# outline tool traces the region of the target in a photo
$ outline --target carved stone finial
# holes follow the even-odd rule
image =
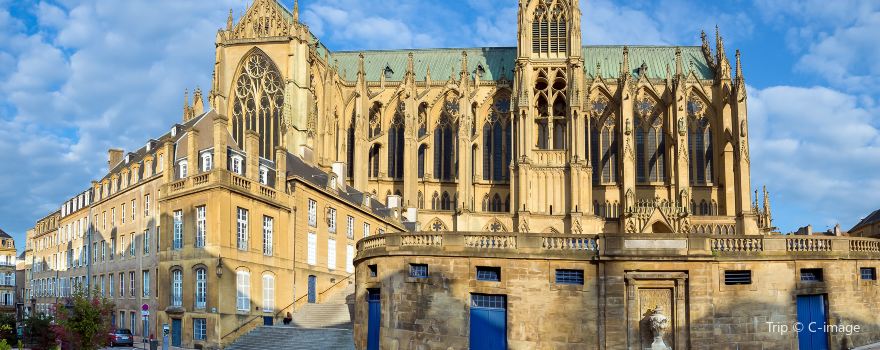
[[[293,13],[293,19],[294,23],[299,23],[299,7],[298,0],[294,0]]]
[[[713,56],[711,48],[710,48],[708,39],[705,31],[701,31],[702,48],[702,52],[706,61],[707,65],[714,71],[716,69],[715,60]]]
[[[227,20],[227,24],[226,29],[227,31],[231,31],[233,28],[233,10],[231,9],[230,8],[229,13]]]
[[[620,75],[621,73],[621,78],[627,77],[631,74],[630,70],[629,59],[629,51],[628,46],[624,46],[623,49],[623,55]]]
[[[363,52],[360,52],[358,56],[358,75],[365,75],[365,65],[364,60],[365,62],[365,56]]]
[[[741,54],[739,49],[737,49],[735,54],[736,58],[735,67],[736,65],[736,78],[738,82],[744,82],[744,78],[742,70],[741,59]]]
[[[602,77],[602,73],[601,62],[597,62],[596,67],[596,78],[600,78]]]
[[[468,72],[467,66],[468,66],[468,56],[466,51],[462,51],[461,66],[461,71],[463,74],[467,74]]]
[[[412,52],[409,52],[408,57],[407,68],[407,72],[408,74],[412,74],[414,71],[414,56]]]

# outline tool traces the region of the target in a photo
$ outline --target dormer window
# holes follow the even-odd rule
[[[266,185],[268,184],[268,168],[264,166],[260,166],[259,169],[259,180],[261,184]]]
[[[242,167],[243,163],[243,159],[242,157],[237,155],[232,155],[230,161],[230,171],[239,175],[242,175],[243,169]]]
[[[180,178],[184,178],[188,176],[188,162],[185,160],[183,160],[179,162],[179,170]]]
[[[211,152],[207,152],[202,154],[201,158],[202,162],[202,169],[201,167],[202,172],[206,172],[210,171],[213,167],[213,161]]]
[[[390,67],[389,65],[386,65],[383,72],[386,80],[390,80],[391,79],[394,72]]]

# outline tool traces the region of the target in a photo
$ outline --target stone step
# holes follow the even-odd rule
[[[260,326],[246,335],[241,337],[233,344],[225,349],[232,350],[277,350],[281,349],[300,350],[324,349],[337,350],[349,350],[354,349],[352,331],[345,329],[312,329],[292,327],[272,326]]]

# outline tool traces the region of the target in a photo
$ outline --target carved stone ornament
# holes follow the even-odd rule
[[[663,340],[663,337],[669,327],[669,318],[663,314],[663,307],[658,305],[655,308],[647,318],[653,337],[653,342],[650,349],[653,350],[666,350],[670,349]]]
[[[519,227],[518,231],[524,233],[529,232],[529,228],[527,219],[525,218],[520,218],[519,223]]]

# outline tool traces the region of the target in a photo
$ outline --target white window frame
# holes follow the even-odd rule
[[[148,270],[142,270],[142,295],[145,299],[146,298],[150,297],[150,271]]]
[[[207,269],[199,267],[201,268],[196,269],[195,276],[196,274],[195,299],[195,309],[206,309],[207,279]]]
[[[370,229],[371,231],[370,224],[366,222],[365,221],[363,228],[363,236],[364,238],[370,236]]]
[[[349,239],[353,239],[354,237],[354,227],[355,221],[354,217],[350,216],[347,216],[347,238]]]
[[[328,242],[327,263],[328,269],[332,270],[336,270],[336,240],[332,238],[328,238]]]
[[[249,271],[240,270],[236,272],[236,307],[238,311],[249,312],[250,310],[250,278]]]
[[[196,233],[194,243],[195,248],[201,248],[205,246],[206,232],[206,206],[196,206]]]
[[[175,210],[173,213],[173,239],[172,250],[179,250],[183,248],[183,214],[182,210]]]
[[[178,162],[179,168],[179,178],[186,178],[188,175],[188,161],[186,160],[182,160]]]
[[[268,174],[269,170],[268,168],[264,166],[260,166],[259,169],[259,182],[264,185],[268,185]]]
[[[314,199],[309,199],[308,202],[308,225],[311,227],[317,227],[317,203]]]
[[[145,194],[144,197],[144,215],[145,217],[149,217],[150,213],[150,194]]]
[[[171,272],[172,278],[172,286],[171,305],[174,307],[182,307],[183,287],[183,275],[181,270],[176,269]]]
[[[317,261],[317,234],[313,232],[308,232],[307,251],[307,264],[312,265],[316,265]]]
[[[210,171],[213,167],[213,157],[212,153],[208,152],[204,152],[201,156],[202,164],[201,168],[202,172],[206,172]]]
[[[334,235],[337,231],[336,209],[331,207],[328,210],[327,214],[328,218],[327,217],[328,225],[328,232]]]
[[[193,318],[193,340],[198,340],[203,341],[207,339],[207,318]]]
[[[237,248],[240,250],[248,250],[248,217],[249,213],[247,209],[237,207]]]
[[[230,171],[234,173],[239,175],[243,175],[243,159],[241,156],[237,155],[232,155],[230,158]]]
[[[274,219],[269,216],[263,216],[263,254],[267,256],[272,256],[274,252],[273,253],[274,235]]]
[[[273,312],[275,307],[275,279],[273,275],[267,273],[263,275],[262,281],[263,283],[263,312]]]
[[[353,263],[355,247],[351,244],[346,245],[346,272],[349,273],[354,273],[354,267]]]

